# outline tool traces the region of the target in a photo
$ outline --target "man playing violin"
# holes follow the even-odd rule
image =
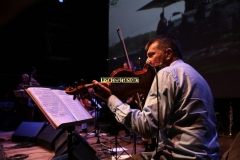
[[[194,68],[182,61],[182,53],[179,41],[172,37],[164,35],[159,35],[150,40],[146,45],[145,48],[147,52],[147,63],[154,68],[157,65],[164,65],[165,67],[157,72],[149,91],[142,112],[138,109],[131,109],[129,105],[120,100],[111,92],[110,88],[93,79],[93,83],[95,94],[106,101],[110,110],[114,113],[117,121],[123,124],[129,129],[147,139],[153,137],[157,137],[157,144],[155,152],[151,155],[152,159],[183,159],[181,160],[194,159],[202,160],[208,159],[215,160],[219,159],[219,149],[218,136],[216,128],[216,117],[214,109],[214,99],[210,88],[208,84],[205,80]],[[143,152],[130,158],[131,159],[143,158]]]

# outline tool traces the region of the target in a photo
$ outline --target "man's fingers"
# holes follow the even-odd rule
[[[97,80],[93,80],[92,82],[93,84],[97,84],[99,82]]]
[[[100,87],[102,86],[101,83],[97,82],[99,81],[93,80],[92,83],[97,86],[101,86]]]
[[[101,88],[105,88],[101,83],[95,80],[93,80],[92,83],[97,86]]]
[[[98,85],[98,87],[100,83],[98,81],[94,80],[91,82],[95,85]]]

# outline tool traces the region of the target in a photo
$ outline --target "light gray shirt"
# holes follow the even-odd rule
[[[192,67],[181,60],[178,60],[173,62],[170,66],[164,68],[159,71],[154,79],[146,100],[142,111],[135,109],[131,109],[129,105],[124,103],[115,96],[113,95],[109,97],[108,104],[109,108],[115,115],[117,121],[123,124],[128,128],[140,135],[144,138],[159,137],[159,141],[163,147],[164,153],[169,154],[175,158],[173,159],[210,159],[212,160],[219,159],[218,153],[219,149],[218,136],[216,128],[216,117],[214,109],[214,101],[212,93],[209,86],[203,77]]]

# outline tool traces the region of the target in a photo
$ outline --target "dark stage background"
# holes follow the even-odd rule
[[[131,15],[124,15],[123,13],[127,12],[127,8],[118,11],[119,19],[109,14],[110,10],[118,7],[118,5],[123,4],[124,0],[111,0],[111,8],[109,9],[109,0],[93,1],[65,0],[62,4],[55,0],[26,0],[23,2],[19,0],[0,0],[0,52],[1,58],[0,69],[1,87],[0,91],[1,95],[1,101],[4,101],[7,92],[10,96],[8,100],[14,100],[13,92],[21,81],[21,74],[26,73],[31,74],[34,66],[37,71],[34,77],[40,82],[42,86],[70,86],[84,78],[86,83],[90,83],[94,79],[100,80],[100,77],[107,76],[115,69],[121,67],[125,59],[121,44],[117,41],[113,43],[111,40],[110,35],[118,36],[116,29],[119,25],[121,29],[130,59],[141,68],[145,61],[146,56],[143,48],[148,39],[156,34],[156,26],[161,10],[158,8],[153,8],[157,14],[154,23],[146,22],[146,26],[154,25],[153,29],[149,29],[133,36],[128,33],[135,32],[136,28],[130,25],[125,27],[120,20],[127,24],[131,22],[138,24],[142,19],[145,14],[138,18],[130,20]],[[223,31],[213,27],[208,23],[201,25],[192,24],[191,28],[185,31],[183,35],[178,37],[183,44],[184,60],[189,63],[199,71],[208,81],[216,99],[216,111],[220,112],[224,127],[229,127],[229,113],[230,101],[233,108],[234,124],[234,128],[239,128],[240,98],[239,87],[240,89],[239,78],[240,73],[239,52],[239,8],[233,12],[231,5],[235,2],[239,5],[239,1],[228,1],[229,10],[228,18],[232,18],[231,29]],[[146,5],[152,0],[144,1],[141,0],[142,5],[137,8],[136,12],[148,12],[152,10]],[[193,22],[193,12],[190,8],[187,17]],[[182,19],[175,19],[173,22],[179,25]],[[131,3],[135,0],[130,0],[127,6],[135,6]],[[116,57],[118,59],[111,61],[105,60]],[[114,26],[110,21],[115,19],[116,22]],[[207,30],[202,31],[204,26],[208,26]],[[169,13],[173,21],[173,13]],[[206,15],[209,16],[209,7]],[[144,27],[139,24],[140,29]],[[177,9],[172,12],[179,12]],[[200,2],[196,0],[195,3]]]
[[[42,86],[57,86],[64,85],[68,86],[80,81],[80,79],[84,79],[86,83],[90,83],[94,79],[100,80],[100,77],[106,74],[107,66],[108,48],[107,44],[108,38],[108,1],[95,2],[93,3],[87,1],[83,2],[78,0],[64,0],[63,4],[56,0],[31,0],[19,1],[9,0],[11,1],[0,0],[0,51],[1,55],[0,72],[2,86],[0,90],[2,99],[5,93],[9,93],[13,99],[13,92],[21,81],[21,75],[24,73],[32,74],[32,67],[35,67],[37,72],[34,76]]]

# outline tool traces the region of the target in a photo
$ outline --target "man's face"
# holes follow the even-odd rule
[[[166,52],[158,48],[158,42],[156,42],[152,43],[149,47],[149,48],[147,52],[147,58],[146,63],[150,64],[154,66],[160,65],[162,64],[167,65],[166,59],[167,57]]]
[[[29,80],[28,76],[23,75],[22,78],[22,82],[26,84],[30,81]]]

